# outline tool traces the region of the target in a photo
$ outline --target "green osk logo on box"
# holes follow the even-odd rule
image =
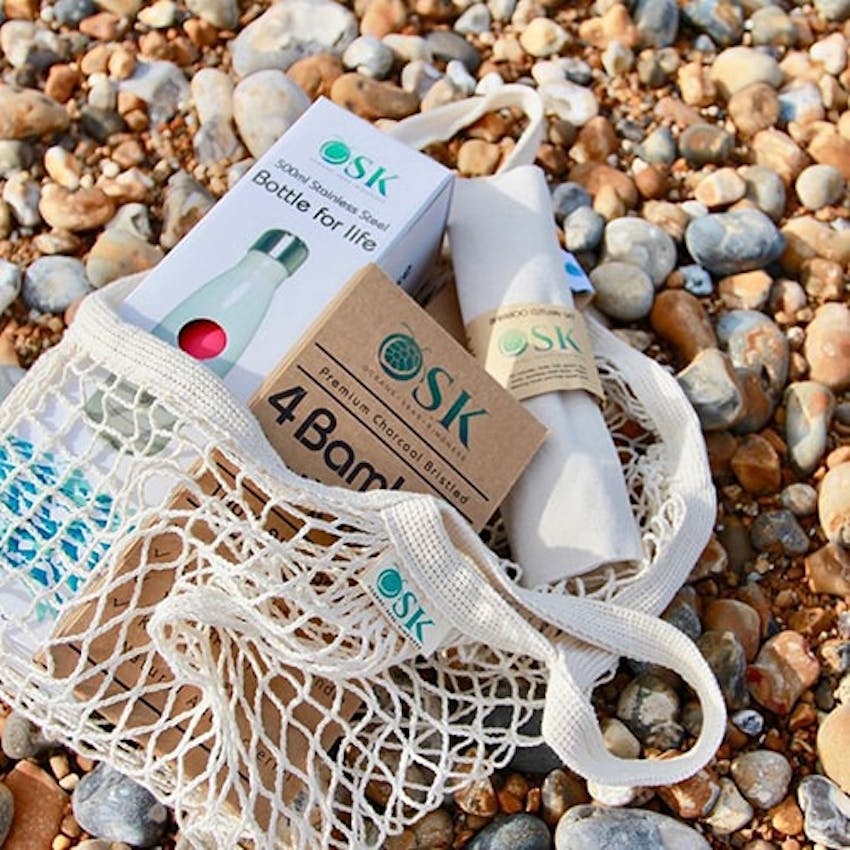
[[[425,363],[424,352],[408,327],[407,333],[399,332],[388,334],[379,344],[377,354],[378,362],[383,372],[394,381],[403,382],[418,380],[411,391],[411,399],[424,410],[439,414],[438,424],[451,434],[456,427],[458,438],[464,447],[470,448],[470,422],[476,417],[486,416],[490,414],[485,408],[470,409],[473,403],[471,394],[465,388],[456,393],[453,386],[457,379],[444,367],[438,365],[427,367]]]
[[[329,165],[340,168],[347,177],[355,181],[362,182],[364,186],[386,198],[388,182],[399,179],[398,174],[390,174],[385,166],[379,165],[369,156],[355,152],[347,143],[339,139],[331,139],[323,142],[319,149],[319,154],[322,160]]]

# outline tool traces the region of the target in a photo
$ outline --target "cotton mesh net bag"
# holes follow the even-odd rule
[[[524,590],[511,579],[515,566],[486,547],[451,507],[431,497],[394,492],[353,493],[299,478],[284,466],[251,416],[204,366],[117,318],[115,308],[132,280],[87,297],[61,344],[42,356],[0,408],[0,645],[0,696],[59,741],[130,774],[174,810],[183,833],[194,846],[373,848],[442,803],[445,795],[508,763],[518,748],[546,741],[574,771],[605,784],[665,785],[692,775],[712,757],[724,731],[723,700],[713,676],[692,642],[656,616],[682,584],[707,539],[713,520],[713,497],[698,422],[675,382],[665,371],[590,321],[594,352],[606,393],[605,417],[617,444],[645,552],[643,560],[603,568],[544,589]],[[673,668],[694,689],[703,707],[703,730],[689,751],[666,760],[622,760],[607,753],[589,697],[595,685],[610,674],[627,647],[629,656]]]

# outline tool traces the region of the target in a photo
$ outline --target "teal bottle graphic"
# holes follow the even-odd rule
[[[153,334],[190,354],[221,377],[225,376],[244,352],[263,320],[278,286],[301,266],[309,254],[308,248],[300,238],[285,230],[273,229],[265,232],[253,243],[243,258],[234,266],[211,279],[174,308],[153,330]]]

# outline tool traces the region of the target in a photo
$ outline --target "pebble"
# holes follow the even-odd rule
[[[115,207],[112,199],[96,187],[79,189],[73,192],[54,183],[48,183],[42,190],[38,209],[45,221],[53,228],[73,232],[92,230],[103,226],[113,217]]]
[[[733,44],[740,40],[743,29],[743,15],[741,7],[731,0],[690,0],[683,6],[682,11],[685,18],[691,25],[709,35],[716,44],[723,46]]]
[[[760,705],[780,715],[788,715],[803,692],[815,684],[820,674],[820,664],[810,650],[805,638],[797,632],[785,630],[770,638],[762,647],[754,663],[747,670],[747,680],[751,695]]]
[[[780,113],[780,105],[779,98],[774,88],[770,84],[762,82],[756,82],[739,89],[730,97],[727,106],[729,116],[740,134],[746,137],[754,136],[761,131],[773,127],[779,119]]]
[[[18,762],[4,780],[6,786],[12,793],[14,800],[14,816],[4,847],[8,850],[40,850],[51,847],[52,841],[57,834],[67,805],[67,796],[49,774],[31,762],[24,760]]]
[[[638,197],[634,183],[629,176],[612,167],[602,163],[588,162],[576,165],[569,171],[569,179],[582,185],[595,199],[604,190],[609,190],[621,201],[623,206],[627,208],[633,208],[637,203]]]
[[[727,351],[735,367],[756,369],[765,381],[765,389],[773,399],[778,399],[784,388],[788,375],[790,354],[788,338],[771,318],[756,310],[731,310],[721,313],[716,325],[716,332],[721,344]]]
[[[219,29],[230,30],[236,27],[239,20],[240,10],[237,0],[187,0],[187,6],[188,10]]]
[[[148,791],[128,777],[105,765],[101,764],[82,779],[73,793],[72,800],[74,816],[82,829],[94,836],[142,847],[149,847],[158,843],[163,837],[167,819],[167,810]]]
[[[756,165],[743,167],[738,171],[746,184],[745,200],[749,200],[774,221],[778,221],[784,214],[786,203],[786,194],[785,185],[779,175],[773,169],[763,166]]]
[[[783,268],[789,273],[796,275],[800,273],[805,262],[818,257],[844,265],[850,260],[850,231],[834,229],[828,224],[806,215],[790,219],[782,228],[782,233],[786,239],[786,250],[782,257]]]
[[[705,431],[723,430],[733,427],[740,419],[745,411],[744,400],[739,382],[733,366],[726,355],[714,348],[708,348],[697,353],[686,368],[677,374],[676,378],[695,410]]]
[[[233,97],[234,85],[229,75],[216,68],[202,68],[192,78],[190,86],[192,98],[201,125],[214,121],[222,120],[227,121],[231,120],[233,116]]]
[[[376,81],[357,73],[345,73],[335,80],[331,88],[330,96],[333,101],[363,118],[370,119],[382,118],[401,119],[414,113],[418,107],[418,100],[416,96],[388,82]]]
[[[850,308],[844,303],[827,303],[818,308],[813,319],[807,326],[803,352],[809,366],[811,379],[821,383],[836,392],[841,392],[850,387]]]
[[[667,47],[674,43],[679,27],[679,6],[675,0],[638,0],[634,13],[634,23],[639,35],[641,46],[658,47]]]
[[[779,456],[771,442],[757,434],[750,434],[741,442],[731,460],[732,469],[744,490],[754,496],[765,496],[777,493],[781,485],[781,466]]]
[[[609,222],[605,228],[602,255],[604,262],[617,261],[631,264],[644,270],[649,276],[656,287],[661,285],[676,265],[677,253],[675,243],[662,229],[638,217],[622,217]]]
[[[681,266],[677,270],[677,274],[681,276],[683,288],[692,295],[699,297],[703,297],[711,295],[714,290],[714,282],[709,272],[701,266],[697,264],[690,264]]]
[[[37,91],[0,84],[0,139],[19,140],[56,133],[67,129],[70,120],[68,113],[59,103]]]
[[[465,813],[485,818],[494,816],[498,810],[498,801],[491,781],[488,777],[484,777],[468,784],[454,793],[454,803]]]
[[[4,754],[11,759],[19,760],[32,758],[42,753],[48,746],[38,727],[27,718],[17,712],[13,712],[5,718],[0,742]]]
[[[842,850],[850,845],[850,798],[826,777],[815,774],[804,777],[799,784],[797,793],[799,804],[805,815],[804,826],[805,835],[810,840],[824,847]]]
[[[71,257],[49,256],[36,259],[26,270],[22,286],[22,297],[28,307],[43,313],[60,313],[67,309],[74,301],[91,292],[91,286],[85,274],[85,267],[81,261]]]
[[[650,133],[643,141],[637,151],[638,155],[648,163],[663,164],[672,164],[677,154],[677,148],[675,138],[668,127],[659,127]]]
[[[4,313],[20,294],[22,278],[22,274],[20,268],[15,264],[4,259],[0,259],[0,314]]]
[[[0,177],[6,178],[11,176],[16,172],[27,169],[33,162],[33,146],[26,142],[13,140],[0,140]]]
[[[567,80],[556,83],[548,83],[540,87],[538,91],[542,98],[547,111],[562,120],[568,122],[575,127],[580,127],[596,116],[599,110],[598,101],[592,90]]]
[[[552,192],[552,202],[553,212],[557,222],[561,225],[571,213],[580,208],[592,206],[592,197],[580,184],[570,182],[556,184]]]
[[[341,60],[337,57],[330,54],[320,53],[297,61],[286,72],[288,77],[301,87],[310,100],[314,100],[320,96],[329,97],[333,83],[344,71]]]
[[[791,82],[779,92],[778,97],[780,108],[780,123],[789,124],[793,122],[800,124],[808,124],[823,119],[825,115],[824,107],[819,87],[813,82],[805,80],[797,80]]]
[[[764,715],[753,709],[743,709],[732,714],[730,718],[734,725],[750,738],[758,737],[764,729]]]
[[[89,253],[86,263],[86,274],[92,286],[98,288],[123,276],[147,270],[156,265],[163,256],[162,250],[126,229],[113,227],[103,231],[96,241]]]
[[[789,452],[789,459],[796,472],[802,476],[809,476],[820,463],[826,449],[829,427],[835,405],[834,395],[826,386],[814,381],[792,382],[785,391],[785,437]]]
[[[435,850],[449,850],[452,844],[454,833],[451,816],[445,810],[439,809],[427,814],[412,826],[412,831],[416,840],[416,847],[431,848]]]
[[[558,768],[549,772],[543,781],[541,788],[541,814],[544,820],[549,826],[554,827],[565,813],[573,806],[587,801],[587,792],[583,782],[563,769]]]
[[[599,244],[602,238],[605,226],[605,220],[589,206],[580,206],[567,215],[563,222],[563,227],[566,247],[568,251],[577,252],[594,250]]]
[[[746,184],[742,177],[733,169],[728,167],[719,169],[701,180],[694,191],[695,198],[710,209],[727,206],[742,198],[746,193]]]
[[[734,138],[723,129],[712,124],[696,123],[688,127],[679,138],[679,152],[691,166],[701,166],[714,163],[721,165],[726,162],[731,154],[734,144]]]
[[[634,55],[631,49],[623,45],[616,41],[610,41],[601,56],[602,65],[609,77],[620,77],[627,73],[632,67],[634,63]]]
[[[14,797],[11,791],[6,785],[0,784],[0,846],[2,846],[11,828],[14,816]]]
[[[318,53],[332,53],[339,56],[358,35],[358,21],[351,11],[333,0],[280,0],[249,24],[229,43],[232,65],[238,77],[244,77],[257,71],[269,69],[286,70],[299,59]]]
[[[850,17],[850,2],[847,0],[814,0],[815,9],[828,21],[843,21]]]
[[[767,273],[762,270],[746,272],[724,278],[718,283],[718,291],[725,306],[731,310],[737,309],[748,310],[759,310],[766,305],[770,296],[773,280]]]
[[[155,127],[172,119],[177,113],[191,102],[192,91],[184,73],[177,65],[169,61],[160,60],[148,62],[138,61],[131,76],[121,81],[119,87],[119,92],[126,92],[136,96],[146,103],[151,125]]]
[[[785,245],[785,239],[768,217],[759,211],[749,209],[702,216],[692,221],[686,230],[685,241],[692,258],[714,274],[727,275],[765,267],[782,255]]]
[[[797,39],[797,32],[792,18],[783,10],[777,6],[768,5],[756,10],[749,18],[753,43],[757,45],[764,45],[789,47],[794,45]]]
[[[761,83],[777,88],[783,82],[783,74],[776,59],[768,53],[745,46],[735,46],[722,51],[715,59],[711,67],[711,78],[723,95],[728,98],[751,85]]]
[[[555,836],[555,850],[586,850],[590,848],[609,847],[614,848],[623,846],[624,839],[628,842],[628,850],[709,850],[710,845],[698,832],[670,817],[650,810],[636,808],[626,809],[607,808],[591,805],[579,805],[570,809],[559,822]]]
[[[72,27],[78,25],[81,21],[95,13],[97,8],[92,0],[59,0],[52,6],[54,18],[59,24]]]
[[[521,32],[519,38],[520,43],[525,52],[534,57],[541,58],[558,54],[567,42],[569,36],[562,26],[552,19],[538,16],[528,23]]]
[[[472,44],[459,34],[451,31],[441,30],[432,30],[426,37],[426,44],[435,58],[446,61],[457,60],[466,66],[473,74],[478,70],[481,60],[478,52]]]
[[[359,36],[347,47],[342,56],[344,66],[374,79],[383,79],[388,75],[393,66],[395,59],[393,51],[374,36]]]
[[[809,53],[812,59],[821,64],[823,68],[828,74],[838,75],[847,67],[847,58],[848,42],[841,32],[834,32],[816,42],[809,48]]]
[[[18,172],[8,178],[2,192],[3,200],[9,207],[18,223],[23,227],[34,227],[40,223],[39,203],[41,198],[41,191],[38,183],[31,179],[28,172]]]
[[[780,753],[767,750],[755,750],[740,755],[733,759],[730,765],[731,775],[737,786],[749,803],[760,810],[766,810],[780,803],[786,796],[792,776],[792,768],[786,757]]]
[[[716,803],[710,813],[705,817],[705,821],[711,828],[715,835],[724,836],[731,835],[743,828],[751,821],[754,811],[752,807],[743,796],[733,781],[727,777],[720,777],[719,782],[720,792]]]
[[[773,170],[782,180],[787,185],[792,185],[799,175],[811,162],[808,156],[790,136],[783,132],[774,128],[769,128],[756,133],[752,141],[752,150],[755,156],[756,164]]]
[[[192,141],[197,161],[201,164],[212,164],[237,158],[245,152],[236,134],[230,121],[212,121],[202,125],[194,135]]]
[[[548,850],[551,846],[551,837],[549,829],[541,819],[531,814],[520,813],[497,819],[483,828],[470,842],[463,846],[469,850]]]
[[[635,759],[639,757],[641,752],[641,746],[638,740],[625,724],[616,718],[607,718],[601,724],[604,742],[607,750],[617,757],[627,759]],[[582,800],[574,800],[574,805]]]
[[[607,6],[601,17],[585,19],[579,26],[579,38],[603,51],[611,41],[615,40],[628,47],[636,46],[640,37],[638,31],[631,18],[627,7],[621,3],[615,2]]]
[[[252,155],[259,158],[306,110],[311,104],[303,90],[280,70],[262,70],[247,76],[236,85],[233,95],[234,119],[241,138]]]
[[[163,207],[163,225],[159,244],[166,249],[172,248],[203,216],[213,205],[215,201],[212,195],[186,172],[181,170],[172,175],[167,185]]]
[[[801,269],[801,278],[806,293],[819,302],[834,300],[838,301],[843,298],[844,290],[844,277],[841,265],[833,261],[817,258],[813,258],[804,262]]]
[[[710,629],[702,633],[696,642],[698,647],[715,675],[729,709],[734,710],[747,707],[750,701],[745,676],[747,665],[746,653],[742,643],[735,632],[728,630],[722,631]]]
[[[846,548],[850,548],[850,462],[844,462],[832,467],[820,483],[818,499],[818,510],[821,527],[828,541]]]
[[[680,362],[689,363],[698,353],[707,349],[715,348],[718,344],[713,325],[701,301],[690,293],[680,290],[666,290],[659,293],[655,300],[650,316],[651,325],[656,334],[673,348]]]
[[[760,551],[778,552],[787,556],[804,555],[809,549],[809,540],[793,513],[785,508],[765,511],[759,514],[753,522],[750,528],[750,535],[753,545]]]
[[[847,550],[832,543],[829,543],[806,557],[805,562],[806,577],[810,590],[814,593],[824,593],[839,596],[850,594],[850,554]]]
[[[590,273],[590,278],[596,290],[594,304],[607,315],[620,321],[627,322],[635,321],[648,315],[652,307],[654,295],[654,287],[651,279],[638,265],[614,260],[602,263]]]
[[[846,793],[850,790],[850,763],[847,758],[847,742],[850,738],[850,705],[845,704],[835,708],[822,720],[818,728],[816,743],[818,755],[824,772],[828,778],[834,782]]]
[[[680,704],[679,698],[674,689],[663,679],[652,674],[642,674],[636,677],[623,688],[617,703],[617,716],[644,745],[658,748],[664,750],[677,747],[681,742],[684,731],[677,720]]]
[[[783,507],[787,508],[798,517],[812,516],[817,510],[817,491],[809,484],[801,482],[796,482],[784,487],[780,495]]]

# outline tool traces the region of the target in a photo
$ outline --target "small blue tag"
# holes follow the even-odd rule
[[[566,250],[562,250],[565,271],[568,277],[568,281],[571,291],[576,294],[593,294],[595,290],[590,280],[574,256]]]

